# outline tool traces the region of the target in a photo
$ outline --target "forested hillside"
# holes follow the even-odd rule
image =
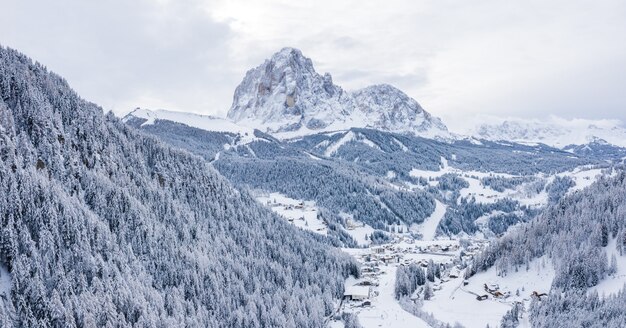
[[[499,275],[506,275],[511,272],[524,269],[530,261],[546,255],[554,266],[556,273],[548,298],[533,304],[531,319],[534,327],[626,327],[626,293],[623,289],[610,295],[600,295],[594,292],[588,293],[588,289],[597,285],[604,279],[616,273],[617,257],[624,257],[626,249],[626,173],[621,169],[615,177],[604,177],[588,188],[566,197],[549,207],[528,224],[496,241],[479,257],[471,268],[469,274],[473,274],[495,265]]]
[[[325,238],[298,230],[261,207],[249,195],[237,191],[201,158],[171,148],[127,126],[111,114],[103,115],[101,108],[80,98],[63,79],[14,50],[0,48],[0,266],[9,270],[11,278],[7,299],[0,299],[0,327],[12,327],[321,327],[333,309],[334,301],[342,295],[345,277],[350,274],[359,275],[355,261],[327,246]]]
[[[325,209],[325,222],[345,226],[339,214],[343,213],[376,229],[387,230],[391,225],[404,224],[408,226],[421,223],[434,212],[436,198],[450,206],[438,229],[440,234],[456,235],[460,233],[475,234],[479,229],[475,221],[486,214],[491,216],[486,228],[490,234],[502,234],[512,225],[526,221],[535,215],[536,211],[514,199],[505,198],[500,195],[517,192],[527,199],[545,191],[549,201],[559,200],[574,183],[566,175],[552,180],[544,178],[585,165],[610,166],[592,157],[579,156],[543,145],[530,146],[504,142],[462,140],[445,142],[403,134],[358,128],[330,133],[322,133],[286,140],[279,140],[258,130],[244,135],[240,132],[216,132],[150,116],[159,114],[189,122],[192,114],[159,111],[135,110],[123,119],[127,124],[154,135],[171,145],[183,148],[210,161],[216,169],[239,188],[249,188],[281,193],[296,199],[312,200]],[[207,116],[194,116],[194,125],[216,127],[216,119]],[[347,246],[355,244],[341,232],[341,227],[330,229],[336,239]],[[499,199],[473,198],[484,192],[484,187],[500,192]],[[454,170],[438,172],[449,164]],[[468,185],[473,180],[482,186]]]

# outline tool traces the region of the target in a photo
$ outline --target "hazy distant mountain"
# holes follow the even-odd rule
[[[563,148],[570,145],[582,145],[597,142],[603,140],[613,145],[622,147],[626,147],[626,131],[619,122],[605,120],[599,121],[573,120],[567,120],[552,118],[545,121],[516,119],[503,121],[502,123],[486,123],[478,126],[469,133],[476,137],[494,141],[503,140],[515,142],[534,143],[542,143],[559,148]]]
[[[333,82],[330,74],[321,75],[316,72],[310,59],[303,56],[300,50],[285,47],[259,66],[247,72],[242,82],[236,89],[232,106],[227,117],[240,124],[257,128],[266,132],[296,136],[324,131],[343,130],[354,127],[372,128],[386,131],[408,133],[431,137],[438,136],[449,137],[446,126],[437,118],[430,115],[413,99],[394,87],[387,85],[375,85],[353,92],[347,92]]]

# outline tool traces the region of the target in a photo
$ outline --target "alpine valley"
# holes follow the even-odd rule
[[[122,119],[79,97],[61,77],[16,51],[0,47],[0,327],[579,327],[625,327],[626,321],[626,173],[624,169],[626,130],[613,121],[603,125],[522,120],[480,125],[464,136],[450,131],[443,122],[402,91],[385,83],[350,92],[335,84],[330,74],[317,74],[312,61],[295,48],[284,48],[246,74],[234,93],[232,106],[224,118],[158,109],[135,108]]]

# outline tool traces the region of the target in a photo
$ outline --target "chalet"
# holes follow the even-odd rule
[[[399,263],[399,257],[395,255],[387,255],[389,256],[385,256],[382,258],[381,259],[385,264],[394,263]]]
[[[385,253],[385,249],[382,247],[374,247],[376,248],[372,248],[372,252],[375,254],[381,254]]]
[[[353,230],[358,227],[357,226],[355,222],[351,219],[349,217],[346,221],[346,226],[348,230]]]
[[[476,298],[478,301],[486,300],[488,299],[488,295],[484,294],[485,295],[477,295]]]
[[[372,267],[368,267],[366,266],[361,268],[361,273],[369,273],[374,272],[374,271]]]
[[[458,278],[460,275],[460,270],[458,268],[454,267],[450,270],[448,277],[449,275],[449,278]]]
[[[484,284],[484,287],[485,291],[490,292],[488,293],[494,294],[494,293],[499,291],[499,286],[496,284],[489,284],[491,285]]]
[[[344,294],[344,299],[346,299],[354,301],[362,301],[368,299],[370,296],[370,287],[366,286],[348,286],[350,287],[346,287]]]

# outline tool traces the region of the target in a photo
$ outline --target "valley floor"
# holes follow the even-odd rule
[[[348,231],[364,248],[347,248],[341,249],[354,257],[366,267],[376,268],[376,272],[365,272],[362,279],[349,278],[346,282],[346,289],[365,281],[375,283],[369,289],[369,305],[363,305],[365,301],[343,301],[338,312],[356,313],[363,328],[376,327],[431,327],[426,321],[404,310],[394,296],[394,292],[397,268],[402,265],[417,263],[424,265],[431,259],[436,263],[452,263],[453,259],[459,257],[462,249],[470,257],[486,245],[486,241],[479,239],[470,239],[470,245],[461,249],[458,240],[442,239],[435,239],[436,227],[445,213],[446,206],[437,200],[435,211],[423,224],[411,227],[412,231],[424,234],[424,240],[416,240],[408,233],[394,233],[394,240],[390,243],[382,245],[369,245],[364,236],[374,230],[370,227],[354,221]],[[445,279],[437,279],[434,285],[435,295],[431,301],[424,301],[423,310],[432,314],[437,321],[453,324],[457,321],[467,327],[484,327],[488,324],[497,325],[502,317],[511,307],[512,303],[490,300],[481,302],[476,300],[475,293],[480,291],[482,282],[495,281],[495,272],[478,275],[470,279],[472,283],[464,288],[462,271],[458,270],[456,279],[449,277],[450,272],[445,272]],[[258,193],[257,199],[298,227],[322,234],[327,234],[323,221],[317,219],[317,209],[314,202],[291,199],[279,193]],[[331,322],[333,327],[341,327],[341,322]]]
[[[358,279],[351,277],[346,280],[346,290],[365,287],[367,295],[354,300],[344,299],[338,306],[337,313],[345,312],[355,314],[364,328],[383,327],[431,327],[433,323],[456,324],[470,328],[497,327],[505,314],[517,303],[524,305],[519,327],[529,327],[528,310],[533,293],[548,293],[555,274],[551,261],[545,257],[536,259],[526,266],[503,275],[497,273],[494,267],[464,280],[464,269],[457,264],[459,259],[469,262],[489,243],[482,233],[472,236],[460,236],[455,239],[435,238],[437,227],[448,206],[437,200],[434,212],[422,223],[396,229],[391,242],[381,245],[370,245],[367,236],[375,230],[345,214],[339,214],[348,222],[346,230],[358,243],[361,248],[346,248],[342,249],[362,264],[362,277]],[[406,311],[394,295],[396,273],[399,267],[413,263],[425,267],[430,260],[445,267],[440,277],[431,284],[435,295],[429,300],[422,300],[421,287],[412,296],[420,306],[419,317]],[[290,222],[300,228],[323,234],[328,234],[326,223],[317,216],[318,211],[315,202],[293,199],[278,193],[258,192],[257,199]],[[620,289],[626,281],[626,257],[615,253],[615,240],[611,240],[607,248],[609,263],[613,254],[617,257],[617,272],[592,289],[603,295]],[[577,185],[584,187],[595,180],[599,170],[578,170],[571,173]],[[487,195],[487,187],[482,186],[468,189],[481,196]],[[526,201],[532,203],[545,203],[545,194]],[[343,327],[342,322],[330,320],[331,327]],[[511,195],[497,194],[497,198]],[[483,300],[477,300],[478,296],[487,297]]]

